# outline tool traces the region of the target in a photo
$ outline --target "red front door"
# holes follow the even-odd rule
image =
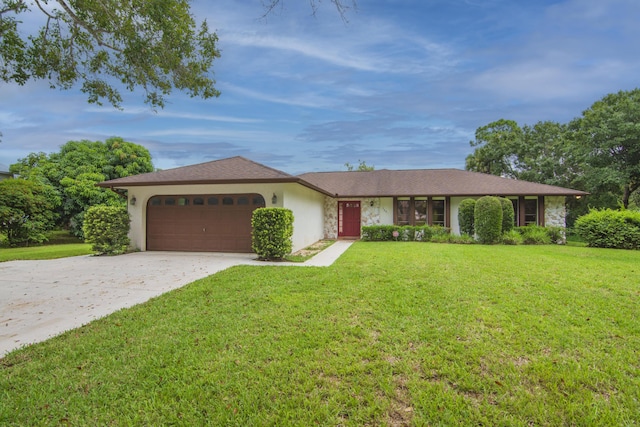
[[[360,202],[358,201],[338,201],[338,237],[351,237],[360,238],[361,211]]]

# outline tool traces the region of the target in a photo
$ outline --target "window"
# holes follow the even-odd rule
[[[172,206],[176,204],[175,198],[171,197],[167,197],[164,202],[165,206]]]
[[[225,205],[233,205],[234,203],[234,201],[232,197],[223,197],[222,204]]]
[[[397,199],[397,216],[396,221],[397,225],[403,226],[406,225],[410,225],[411,220],[410,213],[411,200],[407,198],[408,199]]]
[[[401,197],[395,199],[395,224],[401,226],[410,225],[415,226],[432,225],[449,226],[448,222],[447,209],[448,203],[447,198],[433,199],[429,197]]]
[[[445,200],[432,200],[432,213],[433,217],[432,220],[432,225],[445,226],[446,222],[445,221]]]
[[[249,205],[249,198],[245,196],[240,196],[239,198],[238,196],[237,203],[239,205]]]
[[[537,199],[524,199],[524,214],[525,226],[530,224],[537,225],[537,214],[538,208],[537,203]]]
[[[426,225],[428,216],[428,201],[425,197],[421,199],[416,199],[414,202],[414,225],[419,226]]]
[[[178,197],[178,205],[181,206],[188,206],[189,204],[189,199],[184,197],[180,197],[179,199]]]
[[[207,204],[210,205],[218,205],[219,203],[219,201],[217,197],[209,197],[207,200]]]
[[[193,205],[204,205],[204,199],[201,197],[194,197],[193,201]]]
[[[162,200],[160,197],[156,196],[150,199],[150,205],[153,206],[160,206],[162,202]]]
[[[253,197],[253,205],[256,206],[260,206],[264,207],[265,205],[265,201],[263,197],[259,195]]]

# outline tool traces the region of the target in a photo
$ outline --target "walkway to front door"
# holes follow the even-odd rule
[[[338,237],[351,238],[360,238],[361,210],[361,206],[360,201],[338,201]]]

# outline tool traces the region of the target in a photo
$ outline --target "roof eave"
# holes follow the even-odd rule
[[[207,180],[179,180],[151,182],[150,181],[142,182],[119,183],[111,181],[104,181],[95,185],[113,190],[118,189],[126,189],[132,187],[150,187],[159,186],[182,185],[224,185],[241,184],[274,183],[297,183],[313,190],[329,196],[333,196],[331,193],[300,178],[296,177],[289,177],[285,178],[272,178],[250,179]]]

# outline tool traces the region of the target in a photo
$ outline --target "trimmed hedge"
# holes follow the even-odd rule
[[[605,210],[592,210],[587,214],[578,218],[575,223],[574,229],[584,240],[590,248],[591,247],[625,249],[640,249],[640,212],[637,211],[604,209]]]
[[[374,226],[363,226],[361,229],[361,239],[364,241],[430,241],[436,236],[450,234],[450,229],[439,226],[408,226],[386,225],[376,225]]]
[[[513,205],[510,199],[504,198],[500,198],[502,209],[502,233],[507,233],[514,228],[515,216]]]
[[[458,219],[460,231],[460,234],[465,234],[473,237],[475,231],[474,226],[474,220],[476,200],[474,199],[465,199],[460,202],[458,213]]]
[[[294,218],[291,210],[284,208],[258,208],[253,212],[252,219],[252,248],[261,260],[281,260],[292,251],[293,222]]]
[[[494,244],[500,241],[502,234],[502,223],[503,213],[502,204],[499,198],[494,196],[485,196],[477,199],[474,212],[475,224],[475,233],[480,243],[487,244]]]
[[[130,226],[130,218],[126,208],[121,206],[94,205],[88,208],[84,215],[83,231],[86,243],[91,243],[93,250],[101,254],[113,255],[125,253],[129,248],[130,241],[128,237]]]

